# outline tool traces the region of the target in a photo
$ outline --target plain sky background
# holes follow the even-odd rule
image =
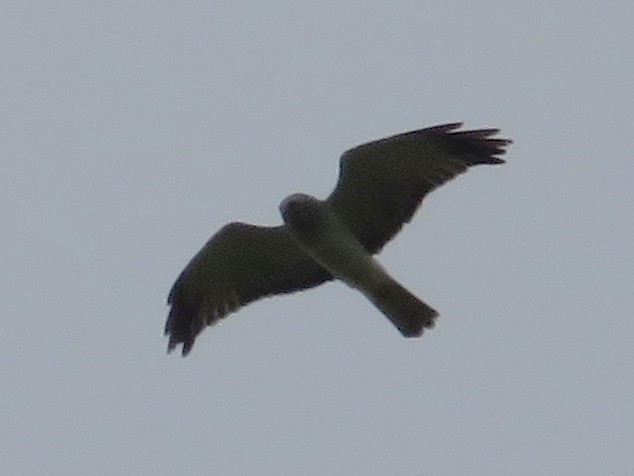
[[[0,343],[0,473],[15,475],[56,474],[73,475],[325,475],[329,474],[400,475],[628,475],[634,473],[634,291],[633,286],[634,8],[629,1],[523,2],[485,0],[477,2],[91,1],[3,1],[0,7],[0,296],[2,300]],[[379,259],[402,283],[441,312],[436,329],[408,342],[360,294],[337,282],[304,293],[257,302],[201,334],[189,358],[165,354],[166,295],[178,273],[214,231],[233,219],[262,224],[279,224],[278,203],[296,190],[325,197],[336,183],[339,153],[356,144],[411,129],[461,119],[469,127],[496,126],[515,141],[503,167],[478,167],[432,194],[409,226],[384,251]]]

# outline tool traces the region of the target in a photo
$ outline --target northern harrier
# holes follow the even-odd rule
[[[404,133],[358,146],[345,152],[340,159],[340,174],[336,188],[325,201],[303,194],[294,194],[281,201],[280,209],[284,224],[272,228],[236,222],[228,224],[215,234],[183,270],[169,293],[168,302],[171,306],[164,331],[169,337],[168,352],[182,342],[182,355],[188,355],[200,331],[243,306],[262,297],[293,292],[313,287],[336,278],[363,293],[396,327],[404,337],[420,337],[424,328],[433,326],[437,312],[413,295],[392,278],[373,257],[411,219],[424,197],[431,191],[475,165],[504,163],[498,156],[504,153],[511,140],[493,137],[500,129],[460,131],[461,123],[452,123]]]

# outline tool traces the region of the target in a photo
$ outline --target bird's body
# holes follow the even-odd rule
[[[437,312],[419,300],[393,279],[365,248],[331,208],[327,201],[321,201],[306,194],[295,194],[286,198],[280,205],[281,213],[286,226],[290,229],[302,250],[335,278],[360,291],[379,309],[384,313],[405,336],[412,337],[420,335],[424,327],[432,327]]]
[[[305,252],[318,264],[329,272],[334,278],[342,280],[352,287],[362,288],[365,284],[369,286],[375,283],[368,282],[369,274],[373,279],[381,268],[363,246],[347,228],[326,202],[304,194],[293,194],[285,199],[280,206],[281,214],[285,224],[292,233],[301,249]]]
[[[433,326],[437,312],[414,296],[391,277],[373,257],[411,218],[427,193],[474,165],[504,163],[494,155],[503,154],[511,140],[492,138],[499,130],[454,131],[462,124],[448,124],[401,134],[359,146],[344,153],[341,159],[339,183],[331,195],[325,201],[303,194],[294,194],[284,199],[279,207],[285,224],[277,227],[262,227],[241,223],[231,223],[220,230],[191,261],[176,281],[168,298],[171,308],[164,331],[170,336],[168,351],[182,342],[184,356],[190,351],[196,337],[204,328],[242,306],[262,297],[308,289],[335,278],[362,292],[407,337],[420,336],[424,328]]]

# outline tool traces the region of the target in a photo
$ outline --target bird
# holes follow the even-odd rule
[[[188,263],[171,288],[167,301],[170,307],[164,331],[169,338],[168,354],[182,343],[182,356],[189,354],[197,337],[204,329],[244,306],[259,299],[308,289],[332,280],[339,280],[366,296],[372,304],[386,316],[404,337],[420,337],[425,328],[432,328],[438,315],[436,310],[418,298],[392,277],[374,257],[411,219],[428,193],[476,165],[497,165],[506,162],[499,157],[511,143],[511,139],[495,137],[501,130],[497,128],[462,130],[463,122],[456,122],[410,131],[359,145],[344,152],[340,158],[338,182],[332,192],[324,201],[300,192],[284,198],[279,207],[283,224],[276,226],[260,226],[234,221],[221,228]]]

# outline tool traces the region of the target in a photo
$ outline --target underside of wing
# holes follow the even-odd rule
[[[336,188],[327,200],[336,213],[341,217],[369,252],[377,253],[413,216],[426,194],[464,172],[471,166],[482,164],[500,164],[505,162],[497,156],[505,153],[505,147],[510,144],[511,140],[491,137],[498,133],[499,129],[487,129],[460,131],[461,123],[453,123],[409,132],[361,145],[343,153],[340,162],[340,175]]]
[[[190,351],[196,337],[203,329],[248,303],[263,297],[292,292],[312,287],[332,279],[329,273],[316,263],[297,246],[285,227],[263,227],[240,223],[230,223],[214,235],[183,271],[171,289],[168,300],[171,307],[164,332],[169,336],[168,352],[172,350],[179,344],[183,344],[183,356]]]

